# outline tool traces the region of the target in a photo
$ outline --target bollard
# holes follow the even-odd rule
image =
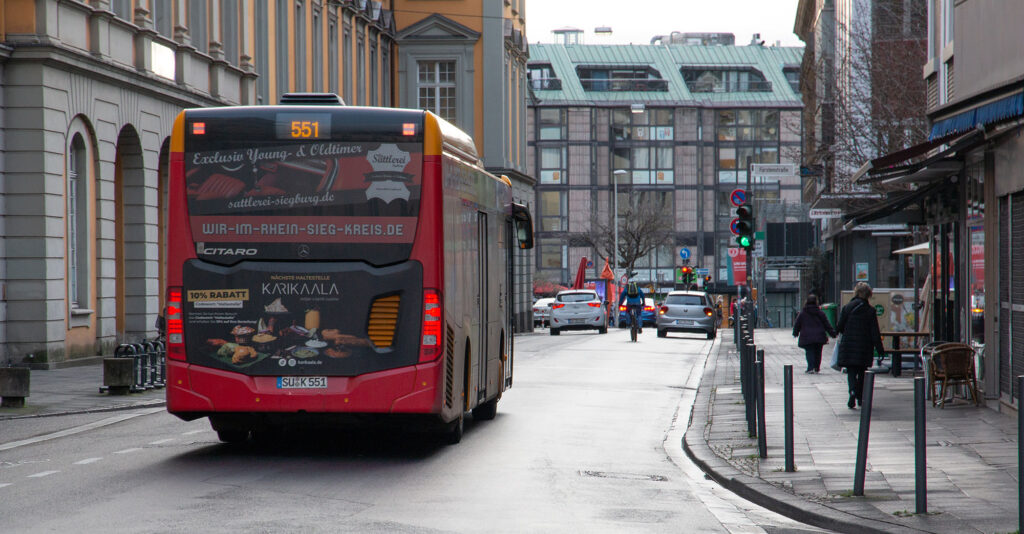
[[[862,397],[861,416],[858,440],[853,494],[856,496],[864,496],[864,490],[867,455],[872,402],[874,379],[874,373],[869,371],[865,373],[864,382],[864,389]]]
[[[5,408],[23,408],[25,405],[25,398],[29,396],[30,390],[30,369],[26,367],[2,367],[0,370],[0,407]]]
[[[145,391],[143,373],[143,362],[142,360],[144,349],[141,343],[130,344],[134,348],[131,356],[133,360],[133,384],[131,388],[132,393]]]
[[[745,366],[747,381],[747,394],[745,400],[746,417],[748,425],[748,435],[752,437],[756,436],[756,384],[753,361],[756,347],[747,344],[743,365]]]
[[[156,380],[154,384],[156,388],[162,388],[166,386],[166,350],[164,342],[158,340],[154,342],[156,354]]]
[[[1024,528],[1024,491],[1021,491],[1021,484],[1024,479],[1024,411],[1019,404],[1021,400],[1021,393],[1024,392],[1024,375],[1017,377],[1018,426],[1018,519],[1019,525],[1018,532],[1022,532]]]
[[[760,349],[756,351],[756,386],[757,396],[756,400],[757,410],[757,429],[759,458],[767,458],[766,422],[765,419],[765,388],[764,365],[764,350]]]
[[[142,386],[147,390],[155,388],[155,347],[153,343],[147,341],[142,343],[144,350],[144,359],[143,363],[144,369]]]
[[[793,369],[792,365],[784,365],[784,399],[785,435],[784,439],[785,445],[785,472],[795,472],[794,451],[794,432],[793,409]]]
[[[914,380],[915,415],[915,492],[916,514],[927,514],[926,454],[926,440],[925,379],[917,376]]]

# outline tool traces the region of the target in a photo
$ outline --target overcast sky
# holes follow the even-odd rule
[[[551,29],[569,26],[584,30],[583,43],[648,44],[654,35],[669,35],[672,31],[689,32],[727,32],[735,35],[737,45],[747,45],[754,33],[759,33],[767,45],[779,40],[783,46],[804,46],[793,32],[796,9],[799,0],[527,0],[526,13],[527,38],[530,43],[553,43]],[[609,40],[595,37],[593,30],[599,26],[610,26],[614,32]]]

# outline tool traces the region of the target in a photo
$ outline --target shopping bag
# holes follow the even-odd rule
[[[836,339],[836,342],[833,348],[830,365],[830,367],[836,371],[841,371],[841,368],[838,364],[839,347],[842,339],[842,335]]]

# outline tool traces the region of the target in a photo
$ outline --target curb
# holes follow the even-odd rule
[[[166,400],[162,399],[155,399],[148,401],[141,401],[136,403],[100,408],[41,413],[20,415],[10,415],[0,414],[0,421],[7,420],[29,419],[60,416],[111,412],[151,407],[166,406]]]
[[[682,440],[682,447],[688,457],[711,479],[740,497],[772,511],[806,524],[838,532],[856,534],[918,533],[927,532],[903,525],[863,517],[803,499],[785,491],[759,478],[753,477],[741,472],[711,450],[703,436],[703,430],[708,424],[706,416],[710,400],[710,392],[705,380],[713,375],[722,348],[720,344],[713,360],[709,357],[705,365],[686,431]]]

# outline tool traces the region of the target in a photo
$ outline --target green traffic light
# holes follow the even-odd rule
[[[737,236],[737,243],[741,246],[739,247],[747,248],[751,247],[752,241],[750,237],[745,235]]]

